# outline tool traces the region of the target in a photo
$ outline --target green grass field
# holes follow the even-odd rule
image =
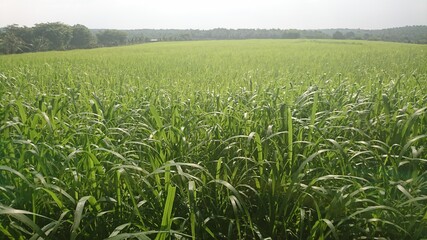
[[[113,48],[0,56],[0,239],[324,239],[421,239],[427,235],[427,46],[379,42],[316,40],[243,40],[232,41],[168,42]]]

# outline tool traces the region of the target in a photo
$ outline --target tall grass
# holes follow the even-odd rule
[[[0,238],[13,239],[254,239],[358,239],[362,238],[417,239],[427,236],[427,102],[427,50],[426,46],[356,41],[294,41],[252,40],[146,44],[138,46],[76,51],[0,56]]]

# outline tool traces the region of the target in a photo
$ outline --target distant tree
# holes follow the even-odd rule
[[[301,32],[301,38],[314,39],[326,39],[331,37],[325,33],[322,32],[318,30],[302,30],[298,31]]]
[[[0,39],[0,48],[1,52],[7,54],[11,54],[15,53],[22,52],[21,50],[23,45],[22,42],[22,40],[10,33],[2,33]]]
[[[127,35],[127,33],[123,31],[115,30],[105,30],[96,34],[98,42],[99,45],[104,46],[116,46],[121,45],[126,43]]]
[[[282,38],[289,39],[295,39],[300,38],[301,35],[299,31],[297,30],[285,30],[282,35]]]
[[[186,41],[187,39],[187,41],[191,39],[191,38],[190,34],[186,33],[182,34],[180,34],[177,39],[177,40],[181,40],[182,42],[182,40]]]
[[[96,44],[96,39],[94,35],[92,33],[87,27],[83,25],[78,24],[73,26],[72,27],[72,37],[69,44],[70,48],[74,49],[77,48],[90,48],[95,46]]]
[[[348,39],[355,39],[356,36],[354,32],[350,31],[351,32],[347,32],[345,35],[345,38]]]
[[[371,34],[367,33],[366,32],[363,36],[363,39],[366,40],[370,40],[371,36]]]
[[[333,39],[344,39],[345,38],[344,34],[339,31],[337,31],[333,34],[332,38],[333,36]]]
[[[10,25],[4,28],[2,33],[0,36],[0,51],[3,53],[8,54],[28,52],[32,50],[32,43],[31,45],[32,37],[32,32],[31,28],[24,27],[20,27],[15,24],[14,25]]]
[[[33,47],[33,51],[46,51],[50,50],[51,46],[51,42],[46,38],[42,36],[40,36],[35,38],[34,37],[32,45]]]
[[[52,23],[44,23],[36,24],[33,31],[35,39],[45,39],[44,42],[48,41],[48,50],[64,50],[68,48],[68,45],[72,37],[72,28],[68,25],[58,22]]]

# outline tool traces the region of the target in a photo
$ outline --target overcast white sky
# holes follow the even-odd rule
[[[128,29],[153,28],[160,29],[170,28],[179,29],[210,29],[219,27],[230,28],[273,28],[290,29],[350,28],[377,29],[413,25],[427,25],[427,0],[212,0],[206,1],[196,0],[58,0],[0,0],[0,28],[14,23],[22,25],[31,26],[35,23],[50,22],[61,22],[72,25],[79,23],[91,28],[105,28]]]

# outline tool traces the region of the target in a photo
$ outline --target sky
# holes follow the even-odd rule
[[[61,0],[0,0],[0,27],[15,24],[24,25],[30,27],[36,23],[55,22],[62,22],[69,25],[82,24],[93,29],[140,29],[144,28],[161,29],[185,29],[242,28],[316,29],[333,28],[346,28],[379,29],[412,25],[427,25],[427,0],[211,0],[205,1],[199,0]]]

